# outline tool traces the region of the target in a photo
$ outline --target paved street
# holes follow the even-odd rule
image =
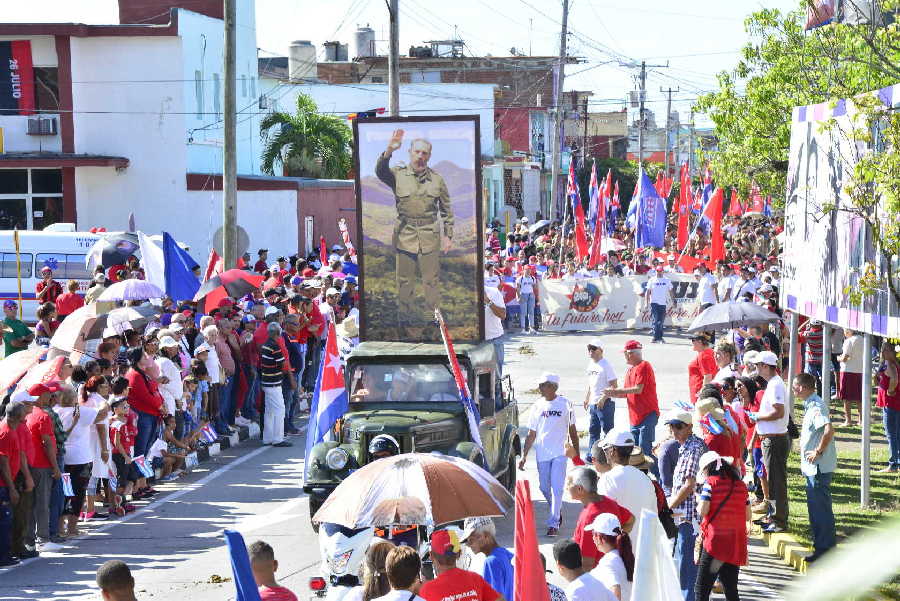
[[[223,528],[236,528],[250,541],[260,538],[273,544],[280,563],[279,577],[304,600],[308,577],[318,574],[318,542],[309,525],[307,500],[298,489],[303,468],[303,436],[295,436],[293,448],[261,447],[256,440],[228,450],[177,484],[158,486],[166,492],[145,509],[124,520],[95,528],[72,548],[57,554],[49,554],[11,570],[0,571],[0,599],[61,600],[98,598],[92,584],[97,565],[110,558],[123,559],[134,568],[139,598],[202,601],[234,599],[233,585],[220,579],[232,577],[221,533]],[[528,407],[535,399],[533,381],[543,371],[556,371],[562,375],[561,393],[572,399],[583,399],[585,342],[595,336],[584,334],[513,336],[507,346],[508,371],[513,377],[524,421]],[[684,367],[692,355],[687,341],[670,335],[668,345],[647,345],[645,355],[656,367],[660,396],[664,407],[687,395]],[[779,599],[778,591],[793,574],[755,544],[751,549],[751,565],[742,572],[742,600]],[[602,335],[609,358],[621,376],[625,364],[620,350],[625,341],[634,336],[647,344],[649,337],[625,332]],[[512,518],[498,522],[501,543],[512,547]],[[537,497],[536,518],[542,524],[547,510],[534,480],[531,489]],[[569,530],[575,523],[579,506],[569,502],[565,506],[565,522]],[[541,539],[542,549],[549,559],[551,539]],[[579,429],[586,429],[586,416],[579,406]],[[536,479],[536,471],[533,462],[523,475]]]

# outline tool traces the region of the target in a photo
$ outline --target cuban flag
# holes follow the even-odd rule
[[[338,419],[345,414],[349,407],[349,399],[345,387],[343,366],[338,349],[336,332],[334,322],[329,322],[324,354],[320,367],[311,407],[306,443],[306,457],[310,457],[312,448],[324,439]]]
[[[666,214],[665,201],[655,189],[652,182],[646,173],[642,173],[637,192],[633,201],[635,208],[634,212],[636,233],[635,238],[637,247],[650,247],[663,248],[666,226]]]
[[[589,187],[589,198],[590,196],[587,218],[588,226],[593,229],[598,218],[603,210],[601,198],[603,194],[598,184],[596,165],[596,161],[593,161]]]
[[[218,435],[215,431],[211,424],[206,424],[201,430],[201,437],[209,443],[215,443],[218,438]]]
[[[479,427],[480,421],[479,410],[473,401],[465,378],[462,373],[449,332],[439,309],[435,308],[435,317],[439,324],[441,333],[452,371],[465,412],[473,441],[484,455],[484,448],[481,440]]]
[[[620,210],[619,187],[618,181],[616,181],[614,187],[614,191],[610,200],[608,215],[608,235],[613,235]],[[611,175],[611,171],[607,177],[607,182],[609,183]]]
[[[139,472],[145,477],[150,478],[154,476],[154,472],[153,468],[149,465],[145,459],[144,455],[141,455],[134,458],[133,461]]]
[[[711,182],[705,182],[700,196],[701,212],[700,211],[701,216],[695,228],[708,236],[710,233],[710,222],[708,215],[710,207],[710,203],[713,193],[713,187]]]

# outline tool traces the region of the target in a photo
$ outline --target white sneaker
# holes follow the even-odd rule
[[[47,542],[39,545],[39,552],[55,552],[60,551],[66,548],[66,547],[60,544],[52,542]]]
[[[235,423],[240,426],[249,426],[251,422],[246,417],[245,419],[243,416],[239,416],[235,418]]]

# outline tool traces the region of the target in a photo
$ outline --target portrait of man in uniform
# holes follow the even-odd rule
[[[476,123],[469,117],[459,122],[421,118],[412,120],[382,119],[361,120],[355,123],[359,180],[359,219],[362,267],[360,281],[363,339],[377,340],[439,341],[439,332],[434,322],[434,309],[439,307],[455,340],[476,340],[480,332],[479,305],[479,256],[480,248],[478,162],[476,151],[478,131]]]

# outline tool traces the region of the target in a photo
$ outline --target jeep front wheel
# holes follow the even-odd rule
[[[517,470],[516,455],[512,452],[509,457],[505,481],[507,489],[511,495],[515,496],[515,492],[517,477]]]

